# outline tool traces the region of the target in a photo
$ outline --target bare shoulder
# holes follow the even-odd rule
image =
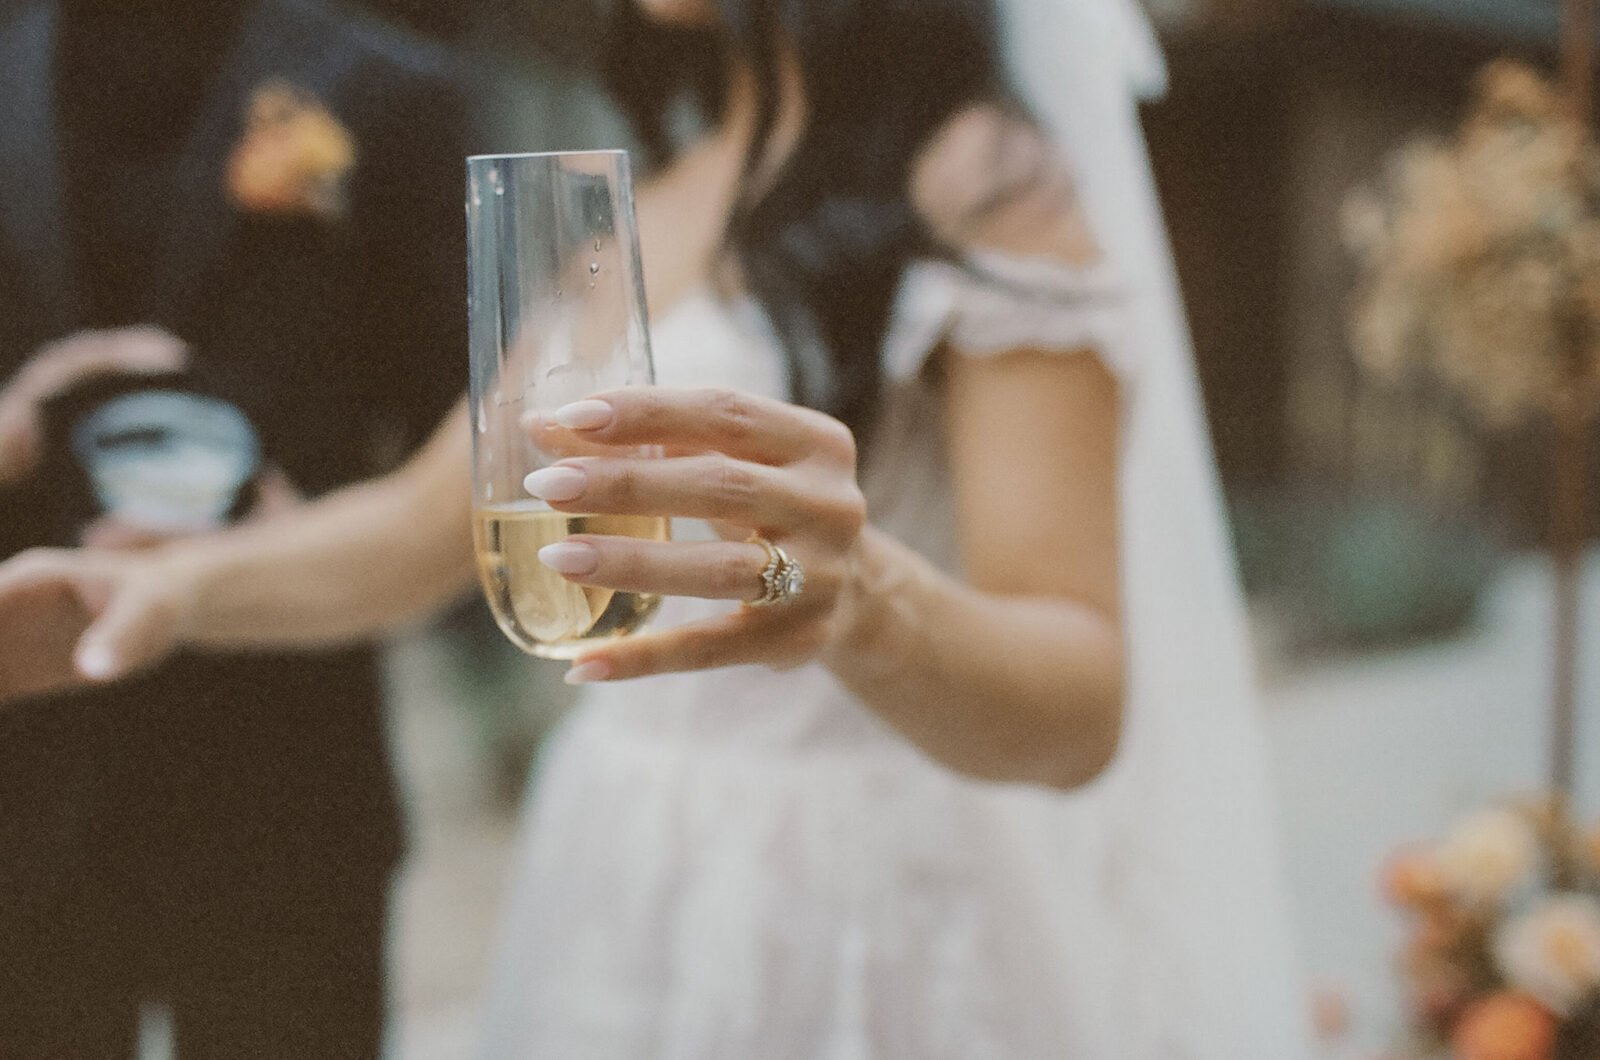
[[[934,234],[949,244],[965,248],[1056,259],[1075,265],[1091,264],[1101,253],[1079,206],[1069,168],[1045,136],[1025,117],[993,102],[970,106],[949,120],[927,143],[914,163],[910,190],[913,204]]]

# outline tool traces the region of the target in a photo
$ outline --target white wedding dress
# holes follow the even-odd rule
[[[1102,162],[1079,163],[1080,191],[1113,264],[1089,271],[985,255],[980,274],[925,261],[906,274],[885,345],[886,405],[862,478],[872,520],[953,573],[959,557],[935,391],[920,369],[940,346],[978,357],[1023,347],[1097,351],[1123,383],[1121,540],[1130,687],[1125,736],[1113,767],[1088,789],[1070,793],[970,782],[922,758],[815,665],[782,674],[745,667],[593,688],[548,747],[535,776],[487,1006],[485,1054],[491,1060],[1155,1060],[1301,1060],[1308,1051],[1304,993],[1292,952],[1243,617],[1164,244],[1147,181],[1130,186],[1126,172],[1144,173],[1135,126],[1071,129],[1072,114],[1051,125],[1069,149],[1089,135]],[[752,303],[721,303],[707,293],[692,297],[652,327],[660,382],[669,386],[722,385],[783,397],[787,372],[777,343]],[[669,600],[662,625],[704,614],[716,604]],[[1106,84],[1105,97],[1132,111],[1128,80],[1088,71]],[[1122,171],[1100,164],[1122,151]]]

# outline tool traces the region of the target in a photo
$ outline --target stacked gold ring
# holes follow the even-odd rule
[[[747,543],[760,545],[767,553],[768,561],[761,571],[762,591],[758,597],[747,602],[750,607],[764,607],[790,603],[802,593],[805,583],[805,573],[800,563],[779,546],[759,535],[753,535]]]

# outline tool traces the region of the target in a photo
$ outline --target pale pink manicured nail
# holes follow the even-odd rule
[[[602,660],[592,660],[577,663],[568,670],[564,679],[568,685],[578,685],[608,680],[613,672],[613,667],[609,662]]]
[[[554,421],[560,426],[575,430],[594,430],[610,426],[616,419],[615,409],[607,402],[595,399],[588,399],[568,404],[556,410],[553,416]]]
[[[581,496],[587,488],[588,481],[586,473],[578,468],[563,466],[543,468],[530,474],[524,480],[524,487],[532,495],[545,501],[564,502],[574,500]]]
[[[560,574],[572,576],[581,576],[591,574],[597,569],[599,562],[599,554],[596,548],[589,544],[578,542],[563,541],[543,547],[538,553],[538,557],[544,565]]]
[[[114,658],[110,650],[101,644],[93,644],[80,651],[75,660],[77,668],[82,675],[94,681],[108,680],[115,675],[116,667]]]

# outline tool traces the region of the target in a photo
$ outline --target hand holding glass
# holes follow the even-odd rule
[[[660,604],[657,596],[575,585],[540,562],[537,550],[574,534],[614,534],[666,541],[669,520],[653,516],[575,515],[556,511],[526,495],[524,477],[572,453],[542,449],[531,426],[551,423],[558,408],[606,390],[654,383],[628,157],[621,151],[474,157],[468,160],[469,287],[475,543],[480,577],[496,620],[508,637],[526,652],[549,658],[572,658],[594,643],[643,629]]]

